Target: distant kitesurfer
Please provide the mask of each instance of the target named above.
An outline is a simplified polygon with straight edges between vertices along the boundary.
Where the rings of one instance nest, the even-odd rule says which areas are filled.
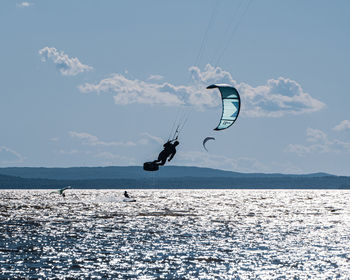
[[[126,192],[128,191],[124,191],[124,199],[121,201],[126,202],[136,202],[136,199],[130,197],[128,193]]]
[[[159,154],[158,158],[159,159],[152,162],[158,165],[161,166],[162,166],[165,164],[167,159],[170,162],[176,153],[176,146],[180,144],[179,143],[177,140],[173,143],[170,143],[173,141],[169,141],[167,142],[162,146],[164,147],[163,151]],[[169,157],[169,160],[168,158]]]
[[[59,190],[59,194],[63,197],[65,197],[65,195],[64,191],[68,189],[71,189],[71,186],[68,186],[64,188]]]
[[[61,189],[53,192],[51,193],[58,193],[64,198],[65,198],[65,194],[64,191],[68,189],[71,189],[71,186],[67,186],[67,187]]]
[[[126,198],[130,198],[129,193],[128,195],[127,191],[124,192],[124,197]]]

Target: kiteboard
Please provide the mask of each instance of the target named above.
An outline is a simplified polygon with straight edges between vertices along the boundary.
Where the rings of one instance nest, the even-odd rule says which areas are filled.
[[[159,170],[159,165],[157,163],[151,162],[145,162],[143,165],[143,169],[146,171],[155,171]]]
[[[130,198],[125,198],[124,197],[123,202],[136,202],[136,199]]]

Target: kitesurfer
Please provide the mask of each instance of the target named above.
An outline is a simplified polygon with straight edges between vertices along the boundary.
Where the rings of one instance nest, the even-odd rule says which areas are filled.
[[[170,143],[173,141],[169,141],[167,142],[162,146],[164,147],[163,151],[159,154],[158,158],[159,159],[152,162],[156,164],[159,166],[163,166],[166,162],[167,158],[169,162],[170,162],[176,153],[176,146],[180,144],[179,143],[177,140],[174,143]],[[169,160],[168,158],[169,156]]]
[[[65,194],[64,191],[68,189],[71,189],[71,186],[68,186],[64,188],[59,190],[59,194],[64,198],[65,198]]]
[[[127,191],[124,191],[124,197],[126,198],[130,198],[129,193],[128,195]]]
[[[71,189],[71,186],[67,186],[67,187],[60,189],[56,191],[50,192],[53,193],[59,193],[64,199],[65,197],[65,192],[64,194],[65,190],[70,189]]]

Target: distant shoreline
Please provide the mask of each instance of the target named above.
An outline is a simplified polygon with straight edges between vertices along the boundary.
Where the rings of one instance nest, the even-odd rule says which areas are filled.
[[[348,188],[219,188],[221,187],[215,188],[199,188],[201,187],[195,188],[156,188],[152,187],[142,188],[124,187],[126,188],[72,188],[72,190],[117,190],[121,191],[126,190],[238,190],[236,191],[243,190],[253,190],[251,191],[257,190],[255,191],[264,190],[280,190],[278,191],[288,190],[293,191],[293,190],[297,191],[308,190],[319,191],[330,190],[349,191],[350,187]],[[19,188],[15,187],[17,188],[0,188],[0,189],[5,191],[18,190],[40,190],[45,191],[43,190],[48,190],[52,191],[61,187],[53,188],[30,188],[22,187],[24,188]]]
[[[258,189],[318,189],[322,190],[341,189],[350,189],[350,176],[336,176],[324,173],[320,173],[297,175],[252,173],[243,173],[226,171],[207,168],[175,166],[163,167],[160,171],[154,172],[146,172],[139,166],[131,166],[129,167],[83,167],[61,168],[33,168],[27,167],[5,168],[0,168],[0,189],[55,189],[64,187],[68,185],[75,189]]]

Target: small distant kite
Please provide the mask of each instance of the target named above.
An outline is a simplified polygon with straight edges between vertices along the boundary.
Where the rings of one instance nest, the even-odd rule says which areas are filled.
[[[208,151],[205,145],[208,140],[215,140],[215,138],[213,137],[206,137],[203,141],[203,146],[206,151]]]

